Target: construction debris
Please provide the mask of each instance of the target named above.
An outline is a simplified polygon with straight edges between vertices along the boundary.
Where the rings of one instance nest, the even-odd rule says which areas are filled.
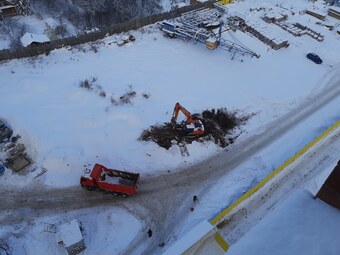
[[[3,157],[4,161],[6,167],[11,169],[17,172],[24,170],[27,167],[31,165],[32,161],[32,160],[28,154],[27,154],[25,145],[21,143],[18,143],[18,141],[21,137],[18,135],[14,136],[12,136],[3,143],[0,148],[0,152],[4,153]]]
[[[18,172],[22,170],[31,164],[31,160],[29,156],[27,155],[25,146],[26,145],[22,144],[11,143],[7,152],[7,154],[6,165],[10,168],[16,172]]]
[[[47,169],[43,167],[41,170],[40,174],[39,172],[35,177],[32,178],[35,179],[36,179],[41,176],[47,172]]]

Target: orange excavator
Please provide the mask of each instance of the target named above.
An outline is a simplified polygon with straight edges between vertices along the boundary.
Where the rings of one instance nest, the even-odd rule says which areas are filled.
[[[188,111],[182,106],[178,103],[176,103],[173,113],[171,121],[171,123],[174,129],[178,127],[176,123],[178,116],[180,110],[187,118],[182,124],[182,128],[187,135],[200,135],[204,134],[204,126],[200,119],[193,119],[189,111]]]

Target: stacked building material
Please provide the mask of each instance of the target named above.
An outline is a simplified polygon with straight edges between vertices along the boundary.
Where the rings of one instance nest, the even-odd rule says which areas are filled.
[[[278,22],[274,24],[276,24],[284,30],[298,37],[303,35],[307,35],[320,42],[324,40],[324,35],[313,30],[306,26],[302,25],[299,23],[292,24],[287,22]]]
[[[294,35],[294,36],[299,37],[305,34],[305,31],[297,27],[293,24],[286,22],[277,22],[279,23],[274,23],[276,24],[284,30]]]
[[[317,10],[305,10],[305,13],[315,17],[321,20],[324,20],[326,18],[326,14],[323,13]]]
[[[324,40],[324,36],[321,34],[317,32],[306,26],[302,25],[299,23],[295,23],[294,26],[304,31],[306,35],[307,35],[320,42]]]
[[[340,8],[335,6],[331,7],[330,7],[328,11],[328,15],[333,17],[337,19],[340,19]]]
[[[281,22],[287,19],[288,16],[280,13],[270,12],[268,13],[267,13],[263,16],[263,20],[267,22],[268,23],[274,23]]]
[[[245,20],[245,30],[250,33],[252,34],[260,40],[268,45],[272,48],[276,50],[277,50],[284,47],[288,47],[289,45],[288,40],[277,34],[268,29],[268,26],[266,26],[262,24],[258,21],[249,19],[250,20]]]

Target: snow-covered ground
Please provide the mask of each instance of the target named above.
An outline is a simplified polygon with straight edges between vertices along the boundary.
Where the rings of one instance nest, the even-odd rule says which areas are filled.
[[[174,104],[180,101],[192,114],[207,109],[225,107],[245,113],[257,113],[246,126],[242,127],[243,132],[239,140],[259,133],[266,124],[273,122],[299,105],[305,102],[327,86],[329,80],[339,74],[340,62],[339,46],[340,36],[335,32],[315,24],[319,20],[298,12],[313,4],[305,1],[286,1],[282,7],[274,6],[282,2],[273,0],[262,3],[248,1],[238,2],[229,6],[229,13],[238,12],[258,20],[262,12],[252,11],[248,8],[263,7],[289,12],[289,23],[298,21],[325,35],[325,41],[319,42],[307,36],[295,37],[273,25],[267,25],[287,38],[291,44],[288,48],[276,51],[251,36],[238,32],[233,35],[254,51],[261,55],[260,59],[237,56],[233,59],[223,50],[208,51],[203,44],[166,39],[155,25],[132,32],[137,39],[119,48],[114,42],[120,35],[109,37],[94,44],[96,51],[89,45],[85,45],[53,51],[47,56],[3,62],[0,66],[1,84],[0,117],[6,120],[13,129],[15,134],[19,134],[35,162],[28,173],[19,175],[8,170],[0,178],[0,189],[24,188],[35,182],[54,188],[77,186],[85,165],[98,162],[109,167],[141,173],[141,179],[191,165],[224,150],[212,143],[195,143],[188,145],[189,157],[183,157],[178,147],[173,146],[168,151],[151,142],[142,142],[137,139],[142,131],[152,125],[170,121]],[[200,204],[195,216],[188,219],[175,231],[178,237],[200,220],[212,217],[327,127],[340,116],[339,107],[340,99],[336,98],[277,141],[247,161],[216,187],[215,196]],[[98,254],[117,253],[123,252],[134,235],[145,234],[142,220],[137,220],[127,212],[107,209],[107,214],[117,218],[128,217],[119,224],[105,220],[112,231],[131,230],[128,236],[120,235],[116,242],[111,242],[113,235],[107,232],[102,233],[107,248]],[[43,220],[39,219],[33,223],[34,227],[25,221],[17,226],[8,226],[1,228],[0,239],[5,239],[10,243],[24,243],[28,254],[38,253],[44,253],[46,246],[39,246]],[[26,241],[27,235],[20,235],[19,241],[13,237],[5,238],[13,231],[19,233],[36,233],[39,237],[35,242]],[[318,53],[324,62],[318,66],[304,56],[311,51]],[[84,254],[95,254],[93,249],[102,246],[87,237],[87,249]],[[73,213],[75,218],[82,214],[82,220],[91,228],[98,224],[89,220],[83,211]],[[125,104],[120,102],[120,96],[133,91],[137,93]],[[90,91],[79,86],[86,78],[95,88]],[[39,178],[33,179],[44,167],[48,171]],[[315,5],[323,11],[327,8],[319,0]],[[327,21],[335,25],[340,22],[328,16]],[[57,221],[64,215],[58,215],[48,220]],[[97,214],[97,209],[87,209],[89,214]],[[232,38],[228,33],[223,33],[224,38]],[[105,97],[99,95],[105,91]]]
[[[229,255],[262,254],[264,255],[275,254],[285,255],[290,254],[311,254],[315,255],[326,254],[334,255],[338,254],[338,243],[334,240],[338,240],[340,223],[340,214],[338,209],[332,207],[318,199],[314,200],[312,195],[304,189],[298,189],[283,202],[257,225],[243,238],[239,242],[232,246],[228,252]]]
[[[57,244],[57,235],[60,230],[59,228],[61,224],[70,222],[71,220],[76,219],[81,223],[82,230],[86,247],[86,254],[100,255],[101,254],[120,254],[129,244],[133,239],[142,229],[141,222],[130,214],[126,214],[125,210],[101,207],[94,209],[85,209],[78,211],[67,212],[51,216],[40,217],[32,221],[24,221],[19,225],[7,225],[1,228],[1,240],[5,239],[7,243],[16,245],[10,245],[12,254],[34,255],[39,254],[65,254],[65,250],[62,246]],[[23,236],[15,234],[22,232],[28,232]]]

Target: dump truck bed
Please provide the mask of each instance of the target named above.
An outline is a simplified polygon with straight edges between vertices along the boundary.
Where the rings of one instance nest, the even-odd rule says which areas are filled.
[[[114,192],[129,194],[133,194],[137,192],[137,186],[140,176],[138,173],[134,173],[113,169],[109,169],[99,164],[96,164],[91,172],[90,177],[96,182],[98,187],[101,189],[109,191]]]

